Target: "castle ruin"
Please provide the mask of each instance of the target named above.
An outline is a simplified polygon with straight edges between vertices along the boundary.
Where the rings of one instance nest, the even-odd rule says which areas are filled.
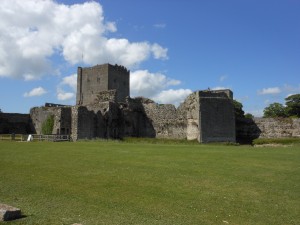
[[[213,91],[209,90],[201,91],[197,91],[189,95],[181,105],[177,108],[173,105],[169,104],[159,104],[149,99],[141,97],[133,98],[129,97],[130,72],[123,66],[107,64],[86,68],[79,67],[77,73],[77,85],[76,106],[48,105],[44,107],[36,107],[31,109],[30,115],[37,134],[41,134],[41,127],[48,115],[54,115],[55,120],[53,131],[54,134],[69,134],[74,141],[81,139],[108,138],[141,137],[184,139],[192,140],[197,139],[200,143],[207,142],[235,142],[235,126],[234,109],[232,101],[233,95],[230,90],[223,90]]]
[[[178,108],[170,104],[158,104],[151,100],[143,97],[129,98],[129,85],[130,73],[124,66],[105,64],[87,68],[78,68],[78,77],[76,102],[75,106],[46,103],[44,107],[35,107],[30,110],[30,114],[6,113],[0,113],[0,134],[42,134],[42,123],[51,115],[54,116],[53,134],[69,134],[74,141],[81,139],[108,138],[139,137],[164,138],[197,140],[201,143],[210,142],[232,142],[236,140],[241,143],[251,143],[254,138],[269,138],[300,137],[300,118],[260,118],[248,119],[234,118],[234,112],[232,101],[233,96],[231,90],[212,90],[197,91],[189,95]]]

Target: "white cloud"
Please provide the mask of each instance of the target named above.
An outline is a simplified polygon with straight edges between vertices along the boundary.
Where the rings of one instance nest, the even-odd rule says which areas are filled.
[[[35,80],[36,78],[34,75],[30,74],[24,74],[23,77],[25,81]]]
[[[62,78],[62,81],[58,84],[57,89],[57,99],[62,101],[69,100],[73,98],[75,98],[76,94],[75,95],[77,88],[77,74],[72,74],[72,75]],[[67,91],[64,89],[69,89],[72,91]]]
[[[38,88],[35,88],[28,92],[25,92],[23,96],[25,97],[29,97],[40,96],[46,94],[47,92],[44,88],[40,87],[36,87]]]
[[[107,62],[121,64],[129,68],[134,67],[151,57],[158,59],[167,59],[167,49],[157,44],[151,44],[146,41],[142,42],[131,42],[125,39],[110,38],[106,37],[107,33],[112,32],[116,32],[117,28],[115,22],[105,21],[102,7],[99,3],[91,1],[82,4],[66,5],[58,3],[52,0],[36,1],[38,0],[2,0],[0,10],[0,77],[7,77],[22,78],[28,80],[37,79],[46,74],[52,73],[50,57],[54,55],[60,55],[68,62],[72,64],[80,63],[84,63],[89,65],[107,63]]]
[[[257,93],[260,95],[273,94],[277,94],[281,93],[281,89],[278,87],[272,87],[270,88],[263,88],[263,89],[258,91]]]
[[[73,74],[69,76],[63,78],[62,82],[59,84],[63,85],[66,85],[70,87],[75,91],[76,91],[77,87],[77,74]]]
[[[164,59],[164,60],[168,59],[167,53],[168,49],[162,47],[156,43],[152,45],[151,50],[154,55],[154,58],[157,59]]]
[[[169,87],[176,86],[182,83],[178,80],[172,79],[160,73],[152,73],[147,70],[139,70],[131,73],[130,84],[131,96],[134,97],[141,96],[153,99],[154,100],[159,103],[166,103],[173,104],[177,106],[189,95],[192,91],[188,89],[166,89]]]
[[[117,28],[115,22],[107,22],[106,25],[106,30],[110,31],[111,32],[116,32],[117,30]]]
[[[173,104],[176,106],[177,106],[184,101],[187,96],[193,92],[189,89],[176,89],[178,90],[168,89],[170,90],[166,90],[162,91],[155,96],[154,96],[153,100],[154,100],[159,103],[168,103]]]
[[[210,88],[213,90],[219,90],[230,89],[222,86],[218,86],[216,87]]]
[[[131,96],[142,96],[150,98],[152,98],[159,92],[170,86],[180,85],[178,84],[182,83],[178,80],[168,78],[164,75],[160,73],[152,73],[147,70],[139,70],[131,73],[130,78],[130,84]]]
[[[75,93],[71,92],[66,92],[63,90],[59,88],[57,90],[57,99],[61,101],[64,101],[69,100],[75,97]]]

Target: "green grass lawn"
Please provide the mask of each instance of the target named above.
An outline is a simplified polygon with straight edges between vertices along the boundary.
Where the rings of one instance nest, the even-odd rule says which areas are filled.
[[[55,225],[62,224],[82,223],[83,225],[106,224],[134,224],[165,225],[169,224],[208,225],[216,224],[257,225],[300,225],[300,146],[255,148],[248,146],[230,146],[214,145],[154,144],[111,142],[76,142],[54,143],[40,142],[28,143],[1,141],[0,146],[0,202],[20,208],[26,217],[6,224],[51,224]]]

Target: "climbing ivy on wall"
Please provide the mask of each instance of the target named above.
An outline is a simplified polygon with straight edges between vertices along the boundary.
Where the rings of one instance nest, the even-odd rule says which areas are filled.
[[[42,134],[46,135],[51,134],[52,134],[53,129],[54,125],[54,115],[49,115],[45,121],[43,122],[42,127]]]

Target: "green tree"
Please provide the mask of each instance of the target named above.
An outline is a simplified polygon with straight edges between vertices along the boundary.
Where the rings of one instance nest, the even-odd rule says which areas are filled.
[[[255,118],[253,117],[255,116],[250,113],[246,113],[245,116],[245,118],[251,119]]]
[[[270,104],[269,106],[264,109],[264,117],[266,118],[283,117],[287,117],[286,109],[285,108],[282,104],[278,103],[275,102],[275,103]]]
[[[288,116],[295,116],[300,117],[300,94],[295,94],[290,96],[286,98],[285,97],[286,105],[286,111]]]
[[[2,113],[1,107],[0,109],[0,113]]]
[[[242,103],[238,102],[237,100],[233,100],[234,107],[235,113],[235,117],[236,119],[240,118],[244,118],[245,116],[244,117],[244,112],[242,108],[243,108],[243,107]]]
[[[42,127],[42,134],[46,135],[51,134],[52,134],[53,129],[54,125],[54,115],[49,115],[45,121],[43,122]]]

